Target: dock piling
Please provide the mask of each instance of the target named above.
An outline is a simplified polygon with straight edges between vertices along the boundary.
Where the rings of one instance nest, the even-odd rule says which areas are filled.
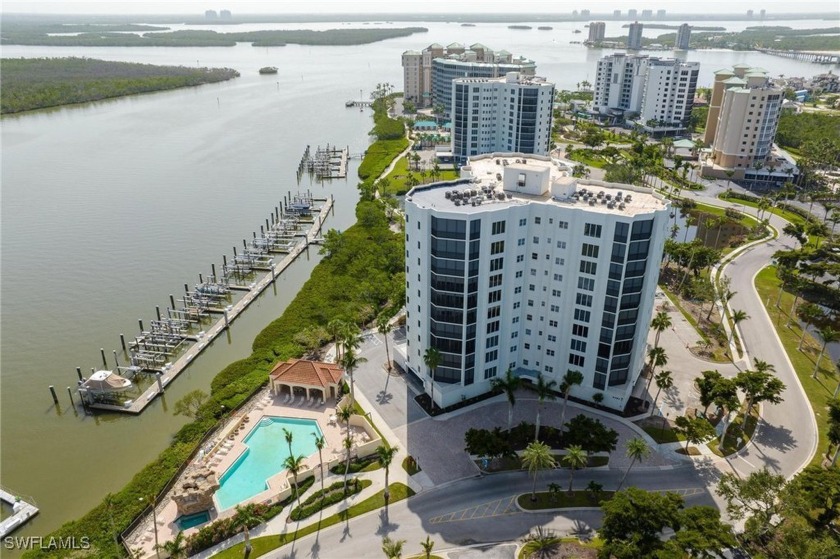
[[[125,338],[123,333],[120,333],[120,337],[121,345],[123,351],[126,351],[126,347]]]
[[[101,355],[102,359],[103,367],[105,369],[109,368],[107,366],[107,362],[105,356],[104,348],[100,348]]]
[[[49,389],[53,399],[54,403],[57,405],[59,402],[53,385],[49,385]]]
[[[226,268],[227,266],[227,262],[226,255],[223,255],[223,267]]]
[[[113,352],[114,359],[116,368],[119,368],[120,366],[116,350],[112,350]]]
[[[144,327],[142,319],[138,319],[138,322],[141,333],[144,331]]]
[[[188,284],[185,283],[184,285],[185,293],[189,294],[189,288]]]
[[[175,302],[173,294],[171,294],[169,295],[171,308],[174,309],[176,308]]]
[[[71,407],[75,407],[75,403],[73,397],[71,387],[69,387],[68,385],[67,390],[71,404]]]
[[[203,276],[203,274],[199,273],[199,283],[202,284],[204,283]]]
[[[237,250],[235,246],[233,248],[233,253],[235,259],[237,256]]]
[[[211,269],[214,280],[217,278],[215,264],[211,264]]]
[[[79,381],[82,381],[83,379],[83,378],[80,367],[76,367],[76,370]]]
[[[158,387],[159,392],[162,393],[164,392],[163,384],[161,379],[162,375],[159,371],[155,375]]]
[[[156,305],[156,314],[158,322],[162,321],[161,320],[161,316],[160,309],[159,305]]]

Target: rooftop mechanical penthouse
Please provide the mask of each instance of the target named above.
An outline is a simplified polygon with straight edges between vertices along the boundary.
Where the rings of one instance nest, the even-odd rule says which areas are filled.
[[[650,190],[628,185],[573,179],[570,166],[549,157],[508,153],[472,157],[462,169],[462,180],[416,187],[406,197],[406,284],[407,324],[406,367],[423,381],[426,390],[442,408],[491,390],[491,380],[511,368],[516,374],[534,380],[539,375],[559,381],[568,370],[581,370],[585,379],[574,395],[589,399],[601,392],[605,406],[623,410],[645,362],[647,337],[670,211],[669,202]],[[422,358],[429,347],[437,348],[443,358],[432,376]]]

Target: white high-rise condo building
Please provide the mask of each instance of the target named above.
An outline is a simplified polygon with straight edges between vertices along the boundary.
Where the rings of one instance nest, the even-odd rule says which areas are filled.
[[[574,395],[591,400],[600,393],[604,404],[617,410],[625,407],[645,362],[646,344],[661,259],[669,221],[669,202],[657,193],[634,186],[574,179],[568,166],[547,157],[508,153],[496,153],[472,157],[462,170],[462,180],[415,187],[406,197],[406,367],[423,381],[425,389],[441,407],[490,391],[492,381],[510,368],[519,376],[560,380],[568,370],[581,371],[585,379]],[[424,356],[429,348],[436,348],[442,357],[434,372],[425,365]]]
[[[603,41],[605,37],[605,22],[601,21],[602,22],[591,22],[589,26],[589,33],[587,41],[589,43],[595,43]]]
[[[684,128],[691,114],[699,71],[699,62],[687,62],[674,59],[650,58],[644,81],[639,121],[646,125],[651,121],[655,121],[654,129],[672,128],[679,129]]]
[[[690,42],[691,28],[687,23],[683,23],[678,29],[675,42],[675,50],[688,50]]]
[[[711,145],[711,154],[701,169],[703,176],[722,178],[730,176],[736,180],[771,182],[783,182],[798,172],[792,160],[783,153],[772,155],[773,143],[781,114],[781,106],[784,99],[783,91],[771,81],[766,70],[739,63],[731,69],[718,70],[715,74],[706,126],[704,141]]]
[[[409,50],[402,53],[402,62],[404,78],[404,96],[406,101],[410,101],[420,108],[427,108],[439,104],[443,106],[446,115],[450,115],[451,101],[451,81],[456,78],[465,77],[500,77],[512,71],[527,75],[535,75],[536,64],[532,61],[521,57],[515,57],[507,51],[495,51],[478,42],[467,47],[459,43],[452,43],[445,47],[434,42],[420,52]]]
[[[645,127],[649,121],[656,121],[656,126],[651,129],[678,129],[684,126],[691,113],[699,70],[699,63],[637,55],[618,53],[600,58],[597,66],[594,97],[594,105],[601,114],[613,117],[637,117]]]
[[[513,71],[502,78],[460,78],[452,81],[452,153],[457,162],[462,163],[470,156],[497,151],[521,152],[531,154],[547,155],[550,150],[554,84],[547,82],[542,78],[523,76]]]
[[[649,57],[645,56],[618,53],[602,57],[597,64],[594,94],[594,105],[601,114],[611,114],[619,116],[629,112],[634,113],[640,113],[647,69],[650,61]]]
[[[635,22],[629,25],[626,48],[630,50],[639,50],[642,46],[643,23]]]

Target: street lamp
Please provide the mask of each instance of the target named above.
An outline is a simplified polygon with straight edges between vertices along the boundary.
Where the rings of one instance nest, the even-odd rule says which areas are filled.
[[[151,495],[150,499],[152,509],[153,517],[153,522],[155,541],[155,554],[158,559],[160,558],[159,551],[158,531],[157,526],[156,516],[155,497]],[[142,496],[137,499],[142,502],[146,500]]]

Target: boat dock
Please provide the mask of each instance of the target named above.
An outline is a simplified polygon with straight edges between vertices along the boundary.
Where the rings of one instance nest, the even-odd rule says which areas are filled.
[[[157,321],[152,321],[148,332],[140,320],[141,334],[128,344],[131,351],[131,367],[117,367],[118,372],[129,371],[133,373],[152,372],[157,379],[136,399],[123,402],[108,397],[87,399],[80,393],[83,403],[89,408],[122,413],[139,414],[220,334],[274,281],[297,257],[322,238],[321,229],[334,205],[334,198],[314,198],[310,195],[292,197],[291,192],[282,213],[275,209],[258,237],[256,231],[250,245],[244,241],[245,251],[238,253],[234,246],[234,258],[230,261],[224,256],[223,274],[217,282],[214,264],[212,275],[206,278],[199,276],[201,282],[192,292],[186,284],[182,309],[175,309],[175,298],[169,295],[173,308],[166,308],[169,318],[163,317],[157,307]],[[187,334],[187,324],[198,324],[212,312],[217,317],[208,328],[195,334]],[[225,298],[231,290],[246,292],[236,303],[227,306]],[[236,279],[251,278],[253,273],[261,277],[245,285],[235,283]],[[285,253],[282,259],[275,264],[269,252]],[[181,353],[174,362],[167,362],[167,356]],[[126,352],[126,343],[121,333],[122,348]],[[103,365],[107,368],[104,350],[102,350]],[[180,349],[183,344],[191,344],[184,350]],[[80,367],[76,371],[81,380]]]
[[[14,514],[0,522],[0,538],[4,538],[39,513],[39,509],[33,504],[34,500],[29,497],[25,498],[13,495],[12,493],[0,487],[0,499],[13,507]]]
[[[328,144],[323,149],[319,144],[313,154],[308,144],[305,150],[297,169],[297,179],[299,183],[305,171],[313,175],[318,180],[346,178],[347,174],[347,164],[349,157],[349,147],[341,149]]]

